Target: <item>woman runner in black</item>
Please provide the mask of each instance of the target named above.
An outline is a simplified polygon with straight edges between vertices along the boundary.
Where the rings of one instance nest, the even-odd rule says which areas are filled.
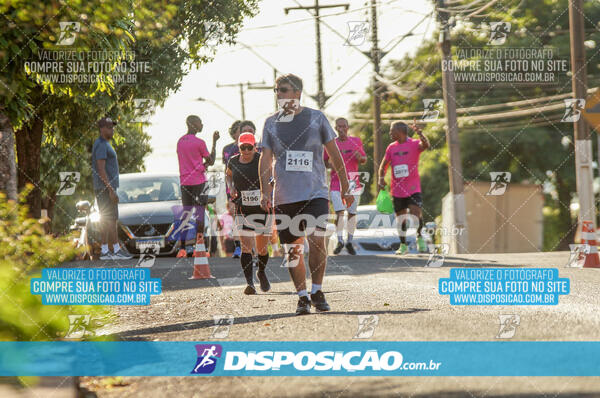
[[[269,236],[272,230],[272,222],[271,215],[263,210],[260,206],[259,154],[256,149],[255,137],[252,133],[248,132],[240,135],[237,143],[241,153],[230,158],[226,171],[227,183],[230,189],[230,195],[236,206],[236,212],[235,221],[238,227],[242,245],[241,264],[247,284],[244,294],[257,294],[254,286],[252,268],[253,263],[252,252],[255,240],[258,255],[258,266],[257,277],[260,283],[261,290],[265,292],[270,290],[270,284],[267,278],[265,270],[269,257],[268,252]]]

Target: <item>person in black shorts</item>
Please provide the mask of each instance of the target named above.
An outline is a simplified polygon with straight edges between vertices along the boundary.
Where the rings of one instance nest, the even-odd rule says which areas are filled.
[[[256,294],[253,279],[253,263],[252,250],[256,244],[258,259],[258,267],[257,276],[262,291],[266,292],[270,290],[270,284],[266,275],[266,266],[269,259],[268,249],[269,239],[272,229],[272,220],[271,215],[260,207],[260,193],[259,162],[260,156],[257,152],[254,134],[250,132],[240,134],[238,141],[240,153],[230,158],[226,171],[226,178],[232,200],[236,208],[235,223],[241,239],[241,252],[240,261],[247,284],[244,293],[248,295]]]
[[[344,163],[335,141],[335,133],[326,117],[321,111],[299,105],[303,86],[301,78],[292,74],[277,77],[275,90],[281,110],[265,120],[262,138],[262,152],[260,162],[261,194],[261,205],[266,212],[274,208],[279,237],[285,251],[284,266],[288,268],[297,293],[299,297],[296,310],[297,315],[309,314],[313,305],[317,311],[329,311],[330,307],[322,290],[327,262],[327,252],[325,244],[326,227],[329,216],[328,199],[329,195],[323,156],[325,149],[330,157],[332,166],[340,178],[341,192],[345,192],[342,200],[346,207],[351,206],[355,198],[349,194],[349,184]],[[306,284],[306,272],[303,251],[306,236],[309,246],[309,264],[312,286],[309,294]],[[274,159],[274,187],[270,183],[273,166]]]
[[[216,143],[219,137],[219,131],[213,132],[213,141],[210,153],[204,140],[195,135],[203,130],[203,125],[201,119],[195,115],[191,115],[185,120],[189,131],[178,140],[177,147],[180,175],[180,182],[182,201],[184,212],[192,211],[195,215],[196,227],[194,238],[196,238],[197,234],[202,234],[204,230],[204,208],[207,202],[207,197],[205,191],[205,187],[206,177],[205,172],[206,168],[214,163],[215,157]],[[187,257],[185,246],[187,231],[183,231],[180,235],[180,240],[181,244],[180,249],[176,257],[181,258]]]
[[[422,215],[422,199],[420,179],[418,168],[419,159],[422,152],[430,147],[429,140],[423,134],[415,119],[410,127],[418,134],[419,140],[408,137],[408,125],[400,121],[393,122],[390,127],[390,137],[393,141],[386,149],[385,155],[380,164],[379,173],[379,189],[385,189],[385,176],[388,166],[391,170],[391,190],[397,221],[400,244],[396,254],[402,255],[408,252],[408,248],[406,244],[406,232],[410,224],[418,224],[417,233],[417,247],[419,252],[426,253],[428,250],[422,235],[423,220]]]

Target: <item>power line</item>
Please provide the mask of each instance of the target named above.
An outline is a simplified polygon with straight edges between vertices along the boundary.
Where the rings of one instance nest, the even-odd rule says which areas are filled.
[[[316,43],[317,57],[316,61],[317,65],[317,80],[318,90],[316,98],[310,96],[317,101],[320,110],[324,109],[325,103],[329,97],[324,93],[323,71],[322,64],[321,41],[321,36],[320,25],[322,21],[319,18],[320,9],[343,7],[348,11],[349,3],[325,5],[320,6],[318,0],[314,0],[314,6],[303,6],[295,0],[299,7],[286,7],[284,10],[287,15],[289,11],[298,10],[305,10],[310,13],[310,10],[314,10],[316,37]]]
[[[310,18],[299,19],[284,23],[260,26],[251,28],[243,29],[243,31],[249,31],[256,30],[267,29],[284,26],[288,26],[288,25],[302,22],[311,21],[315,19],[313,18],[321,19],[329,17],[350,14],[364,10],[369,9],[371,6],[366,6],[355,9],[333,13],[325,15],[314,16]],[[399,0],[392,0],[385,4],[390,4]],[[405,11],[410,11],[409,9]]]

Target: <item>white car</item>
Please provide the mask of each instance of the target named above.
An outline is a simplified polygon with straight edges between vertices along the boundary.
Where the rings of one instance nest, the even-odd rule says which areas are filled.
[[[357,255],[394,254],[399,247],[400,243],[397,227],[397,223],[394,214],[386,214],[378,212],[375,205],[363,205],[357,207],[357,218],[356,229],[353,238],[353,244]],[[411,253],[416,251],[416,228],[408,228],[407,233],[407,244]],[[332,254],[338,242],[337,235],[334,231],[329,238],[328,243],[328,252]],[[327,229],[335,231],[335,224],[330,224]],[[430,241],[430,237],[426,235],[424,230],[423,229],[425,241]],[[345,247],[340,254],[347,254]],[[344,232],[344,243],[346,240],[346,232]]]

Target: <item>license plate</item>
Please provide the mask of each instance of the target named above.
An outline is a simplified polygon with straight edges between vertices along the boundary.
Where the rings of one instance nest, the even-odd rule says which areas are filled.
[[[164,248],[165,246],[165,239],[161,237],[162,238],[159,238],[137,239],[135,243],[136,247],[137,250],[141,247],[145,247],[158,244],[160,248]]]

